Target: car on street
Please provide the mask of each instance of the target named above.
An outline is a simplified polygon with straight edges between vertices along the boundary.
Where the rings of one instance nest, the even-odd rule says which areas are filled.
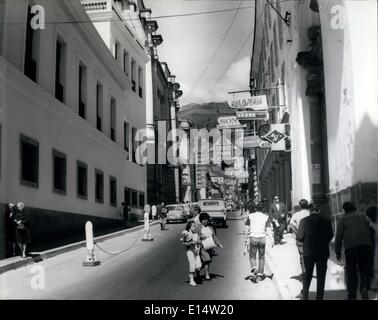
[[[201,212],[205,212],[208,213],[213,223],[220,224],[225,227],[226,225],[227,216],[225,203],[223,200],[213,199],[206,199],[198,201],[198,205],[201,207]]]
[[[187,222],[188,218],[189,218],[189,214],[186,209],[185,209],[183,204],[170,204],[172,205],[167,205],[166,208],[168,210],[166,219],[167,223],[175,221],[176,222]]]

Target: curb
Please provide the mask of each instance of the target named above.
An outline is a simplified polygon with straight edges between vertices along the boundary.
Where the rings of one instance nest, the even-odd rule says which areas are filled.
[[[41,252],[30,252],[31,257],[25,258],[27,259],[17,260],[11,263],[1,266],[1,259],[0,262],[0,274],[31,264],[35,262],[39,262],[55,256],[75,250],[86,246],[86,241],[82,241],[56,248]],[[134,232],[144,228],[144,225],[140,225],[132,228],[119,231],[101,236],[94,238],[95,242],[101,242],[124,235],[128,233]],[[159,224],[159,221],[155,221],[149,224],[151,226]]]
[[[296,300],[291,293],[291,292],[288,285],[279,271],[279,270],[274,261],[268,249],[266,252],[266,262],[271,271],[274,275],[273,276],[273,280],[275,283],[280,295],[283,300]]]
[[[16,269],[34,263],[34,261],[32,257],[28,257],[24,259],[23,258],[19,258],[13,262],[11,263],[0,266],[0,274]],[[16,259],[14,258],[16,257],[12,258],[10,259]],[[1,265],[1,261],[0,260],[0,265]]]

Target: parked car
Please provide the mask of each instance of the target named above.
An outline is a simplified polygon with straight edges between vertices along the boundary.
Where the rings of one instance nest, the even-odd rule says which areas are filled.
[[[227,218],[225,203],[223,200],[206,199],[204,200],[200,200],[198,203],[201,209],[201,212],[205,212],[208,213],[213,223],[220,224],[223,226],[226,226],[226,222]]]
[[[167,223],[174,221],[186,222],[188,221],[189,215],[185,209],[183,204],[174,204],[170,205],[167,205],[166,208],[168,210],[166,219]]]

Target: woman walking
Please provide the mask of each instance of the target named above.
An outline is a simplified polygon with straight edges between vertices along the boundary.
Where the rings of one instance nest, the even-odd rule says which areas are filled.
[[[212,257],[213,253],[212,250],[216,247],[224,248],[223,247],[216,235],[213,228],[210,224],[210,216],[206,213],[202,212],[199,216],[199,220],[201,224],[197,227],[197,231],[199,235],[202,242],[202,245],[200,253],[202,263],[205,268],[205,279],[210,280],[209,270],[209,266],[212,261]]]
[[[193,221],[189,221],[186,226],[186,230],[183,230],[181,240],[183,244],[186,248],[186,253],[189,265],[189,284],[192,286],[197,286],[196,282],[194,281],[194,277],[195,273],[200,271],[202,265],[200,257],[201,243],[198,233],[196,233],[196,226]]]
[[[14,221],[16,225],[16,239],[21,251],[21,254],[22,258],[26,258],[26,252],[27,246],[30,242],[30,235],[29,220],[26,213],[25,214],[24,205],[22,202],[18,202],[20,203],[17,203],[17,211],[14,218]]]

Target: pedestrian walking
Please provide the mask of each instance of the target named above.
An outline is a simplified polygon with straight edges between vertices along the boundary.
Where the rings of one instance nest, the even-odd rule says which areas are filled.
[[[264,278],[265,256],[266,239],[266,235],[270,232],[270,220],[268,215],[263,212],[263,206],[261,202],[260,202],[255,205],[251,204],[250,212],[245,223],[246,227],[245,238],[245,244],[247,245],[249,241],[249,256],[251,269],[251,273],[255,276],[253,280],[260,281]],[[258,264],[257,261],[257,253],[258,255]]]
[[[223,248],[222,244],[217,237],[212,226],[209,224],[210,220],[210,216],[206,213],[202,212],[199,216],[200,224],[197,228],[197,232],[200,236],[202,243],[200,254],[202,263],[205,269],[205,279],[210,280],[209,270],[209,266],[212,261],[213,252],[212,250],[217,247]]]
[[[200,222],[199,218],[201,211],[201,210],[200,206],[196,205],[195,205],[193,209],[193,222],[195,223],[196,227],[200,226],[201,222]]]
[[[373,247],[371,236],[371,230],[372,224],[367,215],[357,212],[356,206],[351,202],[345,202],[343,205],[343,209],[345,213],[341,218],[337,228],[335,243],[335,250],[338,261],[341,261],[341,248],[343,243],[345,253],[346,271],[347,285],[348,299],[356,300],[357,296],[358,282],[360,278],[360,292],[362,299],[369,299],[368,290],[371,272],[370,270],[371,264],[371,258]]]
[[[17,211],[14,218],[14,221],[16,225],[16,240],[20,248],[22,258],[26,258],[26,252],[27,246],[31,241],[29,220],[27,215],[24,209],[24,203],[20,202],[16,205]]]
[[[163,201],[160,206],[159,214],[160,224],[161,230],[166,230],[166,226],[165,228],[166,223],[167,213],[167,208],[166,210],[165,206]]]
[[[291,219],[289,224],[292,231],[295,237],[297,237],[298,230],[301,220],[309,216],[310,214],[308,201],[306,199],[302,199],[299,201],[299,205],[301,209],[301,210],[295,213]],[[303,281],[305,273],[305,266],[303,258],[303,242],[301,242],[297,240],[296,243],[300,259],[301,271],[302,269],[301,277],[301,281]]]
[[[285,223],[287,212],[286,205],[280,201],[278,196],[274,196],[274,201],[270,208],[269,214],[273,225],[274,235],[274,244],[282,244],[282,241],[285,228]]]
[[[188,260],[189,266],[189,284],[192,286],[196,286],[197,284],[194,279],[195,274],[200,272],[202,266],[201,257],[200,259],[201,241],[199,235],[196,231],[196,226],[194,221],[189,221],[186,226],[185,230],[182,231],[181,240],[183,244],[186,248],[186,255]]]
[[[305,274],[303,283],[303,287],[301,299],[304,300],[308,300],[308,294],[313,275],[313,271],[316,264],[317,285],[316,298],[318,300],[323,300],[327,266],[327,262],[330,255],[329,244],[333,236],[331,221],[321,216],[318,207],[315,203],[310,210],[310,215],[304,218],[300,221],[296,239],[303,244],[303,257],[305,268]]]
[[[9,245],[11,249],[11,255],[14,256],[16,255],[16,232],[17,226],[14,220],[15,219],[16,211],[16,207],[14,203],[9,203],[8,206],[8,211],[6,215],[7,220],[6,225],[6,241]]]
[[[156,205],[153,205],[151,209],[152,211],[152,219],[155,220],[157,219],[157,209]]]

